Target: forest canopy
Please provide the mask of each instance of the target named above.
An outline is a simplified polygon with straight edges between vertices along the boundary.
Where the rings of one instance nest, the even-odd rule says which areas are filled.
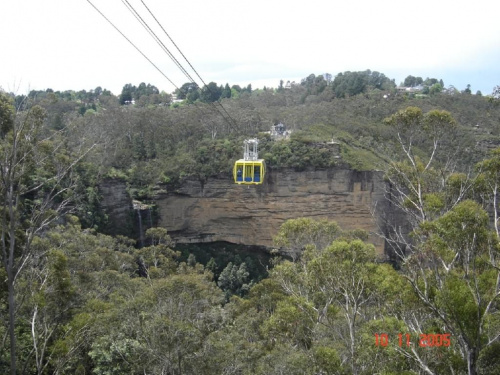
[[[500,106],[498,85],[490,96],[472,95],[471,88],[445,88],[443,80],[408,76],[400,86],[380,72],[341,72],[337,76],[312,74],[297,83],[280,83],[276,89],[211,83],[203,87],[185,83],[172,96],[147,83],[125,84],[119,97],[100,87],[87,91],[33,91],[25,96],[0,92],[0,210],[2,217],[0,288],[0,372],[36,374],[142,374],[146,373],[185,374],[491,374],[500,372],[499,271],[498,184],[500,180]],[[391,245],[390,262],[381,261],[363,230],[348,230],[333,222],[298,217],[283,223],[274,238],[276,249],[260,259],[219,244],[213,250],[179,247],[163,227],[150,227],[142,240],[111,234],[109,220],[101,205],[100,183],[106,179],[125,181],[131,199],[151,203],[156,195],[191,178],[203,183],[214,177],[230,180],[232,164],[241,155],[243,139],[257,136],[269,169],[289,168],[299,172],[310,169],[349,168],[356,170],[382,170],[392,188],[391,203],[404,212],[410,227],[409,237],[396,231],[382,234]],[[292,132],[289,139],[275,140],[267,132],[279,122]],[[330,144],[338,145],[337,153],[331,152]]]

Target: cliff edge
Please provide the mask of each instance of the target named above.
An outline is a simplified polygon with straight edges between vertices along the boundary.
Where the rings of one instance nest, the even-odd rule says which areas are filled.
[[[272,240],[281,225],[288,219],[303,217],[334,220],[344,229],[363,229],[370,233],[369,242],[373,243],[381,255],[384,253],[384,240],[375,233],[385,230],[382,216],[386,217],[393,216],[389,202],[385,197],[387,185],[381,172],[331,168],[298,172],[291,169],[272,170],[267,173],[265,184],[258,186],[247,186],[237,185],[227,178],[211,178],[202,184],[197,180],[185,180],[176,190],[165,193],[156,199],[158,211],[158,226],[164,227],[178,243],[191,243],[225,241],[234,243],[269,247],[273,246]]]

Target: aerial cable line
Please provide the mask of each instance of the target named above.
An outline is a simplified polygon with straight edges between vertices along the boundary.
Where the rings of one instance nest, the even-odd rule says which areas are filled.
[[[141,0],[142,3],[149,13],[153,18],[171,42],[176,48],[177,50],[188,64],[191,68],[193,70],[204,85],[204,86],[208,86],[207,85],[199,74],[180,49],[167,32],[145,3],[143,0]],[[194,80],[193,83],[195,83]]]
[[[167,77],[163,71],[150,60],[134,43],[113,24],[96,6],[89,0],[86,1],[114,28],[138,51],[141,55],[163,75],[174,87],[178,89],[178,87]]]
[[[154,66],[156,70],[162,74],[176,89],[180,88],[172,82],[160,68],[156,65],[130,40],[124,33],[120,31],[120,29],[116,26],[89,0],[86,1],[104,18],[115,30],[116,30],[143,56],[150,64]],[[192,83],[196,83],[192,78],[185,70],[182,66],[176,59],[172,57],[178,64],[178,67],[185,73]],[[219,109],[215,107],[214,103],[210,103],[229,125],[234,128],[232,124],[226,118],[223,113],[221,113]],[[154,34],[155,39],[157,39],[157,43],[159,43],[163,44],[155,34],[151,31],[150,34]],[[146,22],[144,21],[139,21],[140,16],[136,16],[136,18],[139,22],[144,23]],[[196,108],[204,115],[203,111],[195,105]],[[171,54],[165,46],[165,48],[169,56],[169,58]],[[229,118],[234,121],[229,115],[228,113]],[[133,8],[130,4],[128,5],[132,8]],[[149,28],[149,26],[142,26]],[[176,48],[178,48],[177,45]],[[185,59],[184,55],[183,56]]]
[[[211,91],[209,87],[200,75],[180,49],[167,32],[152,12],[143,0],[141,2],[149,13],[153,18],[180,54],[192,69],[203,84],[209,91]],[[230,115],[224,107],[220,102],[218,102],[219,106],[223,109],[227,116],[235,123],[236,122]],[[196,83],[192,78],[191,79],[191,83]],[[214,106],[219,113],[220,112],[216,107],[214,103],[213,107]],[[222,112],[221,115],[225,118]],[[233,126],[232,124],[229,125]]]
[[[154,63],[128,38],[101,12],[90,0],[86,0],[96,11],[122,35],[143,57],[149,62],[177,89],[179,89]],[[205,114],[202,110],[202,109],[195,105],[195,107],[202,115],[206,115]],[[222,116],[225,120],[227,123],[227,119],[226,119]]]
[[[128,0],[122,0],[122,2],[132,14],[136,19],[156,42],[160,47],[169,57],[175,64],[184,74],[190,82],[198,86],[198,85],[191,76],[184,68],[182,65],[169,50],[161,40],[155,33],[147,23],[130,3]],[[199,106],[194,103],[195,108],[203,115],[201,116],[206,116],[206,113]],[[222,116],[227,123],[228,121],[220,111],[216,108],[213,109]],[[212,103],[211,103],[213,108],[214,107]]]
[[[150,35],[176,65],[184,74],[188,79],[192,83],[198,86],[196,82],[182,65],[175,57],[151,28],[147,23],[130,3],[128,0],[122,0],[122,2],[127,8],[134,16],[139,23],[146,29]],[[195,72],[210,92],[210,89],[182,53],[179,48],[168,34],[148,7],[143,3],[150,14],[155,20],[162,29],[173,44]],[[224,120],[229,124],[229,126],[234,128],[226,116],[234,122],[234,121],[221,104],[221,106],[226,114],[222,113],[216,106],[215,104],[211,103],[210,104],[215,111],[221,115]]]
[[[132,5],[130,4],[128,0],[122,0],[122,2],[129,10],[134,16],[137,20],[146,30],[150,35],[164,51],[175,64],[184,74],[192,83],[196,83],[190,75],[160,39],[149,26],[146,21],[142,18]]]

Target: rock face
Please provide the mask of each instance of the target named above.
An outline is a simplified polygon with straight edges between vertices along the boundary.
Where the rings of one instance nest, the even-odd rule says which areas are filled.
[[[101,201],[101,207],[103,207],[108,217],[108,227],[106,231],[111,234],[129,235],[133,229],[133,223],[131,219],[133,214],[132,207],[132,200],[129,195],[126,188],[126,184],[123,180],[117,179],[106,179],[99,184],[99,191],[102,198]]]
[[[315,170],[298,172],[291,170],[268,170],[264,184],[257,186],[236,185],[229,178],[211,178],[203,184],[196,180],[186,180],[178,190],[161,195],[156,201],[158,212],[158,226],[164,227],[178,243],[224,241],[241,244],[271,247],[273,238],[282,224],[288,219],[303,217],[335,220],[344,229],[364,229],[370,233],[369,241],[373,243],[381,255],[384,251],[385,241],[374,233],[384,231],[383,216],[393,222],[399,219],[397,213],[393,212],[385,195],[388,189],[381,172],[358,172],[353,170],[332,168],[325,170]]]

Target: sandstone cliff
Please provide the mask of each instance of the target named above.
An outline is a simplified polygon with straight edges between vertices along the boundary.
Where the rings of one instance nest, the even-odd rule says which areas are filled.
[[[312,170],[299,172],[289,169],[272,170],[267,173],[265,183],[259,186],[243,186],[234,184],[228,177],[210,178],[202,184],[197,180],[186,180],[178,187],[158,196],[155,202],[154,221],[151,217],[150,205],[133,205],[123,181],[113,179],[104,181],[100,186],[102,198],[101,203],[109,218],[110,226],[108,233],[123,234],[141,240],[140,222],[143,232],[153,224],[166,228],[171,236],[179,243],[193,243],[223,241],[239,244],[273,247],[272,240],[282,223],[288,219],[302,217],[336,220],[343,229],[364,229],[370,233],[369,241],[373,243],[381,255],[390,253],[384,241],[377,233],[387,232],[387,225],[401,226],[405,221],[404,217],[385,197],[390,188],[383,179],[383,173],[373,171],[359,172],[347,169],[334,168],[323,170]]]
[[[133,219],[133,209],[132,200],[127,191],[125,182],[120,179],[109,178],[102,181],[99,185],[99,191],[102,198],[100,203],[102,208],[104,209],[108,218],[108,224],[105,231],[111,234],[130,235],[133,231],[134,226]]]
[[[387,216],[392,215],[385,196],[386,186],[381,172],[358,172],[353,170],[332,168],[327,170],[315,170],[299,172],[291,170],[277,170],[269,171],[264,184],[259,186],[243,186],[237,185],[227,178],[211,178],[202,185],[198,180],[185,180],[180,188],[160,196],[156,201],[158,212],[158,225],[166,228],[175,240],[182,243],[224,241],[235,243],[271,247],[273,237],[285,220],[299,217],[324,218],[337,221],[343,229],[361,228],[370,232],[369,241],[375,244],[380,254],[384,252],[384,241],[376,234],[383,225],[380,212]],[[377,219],[371,214],[377,205]]]

